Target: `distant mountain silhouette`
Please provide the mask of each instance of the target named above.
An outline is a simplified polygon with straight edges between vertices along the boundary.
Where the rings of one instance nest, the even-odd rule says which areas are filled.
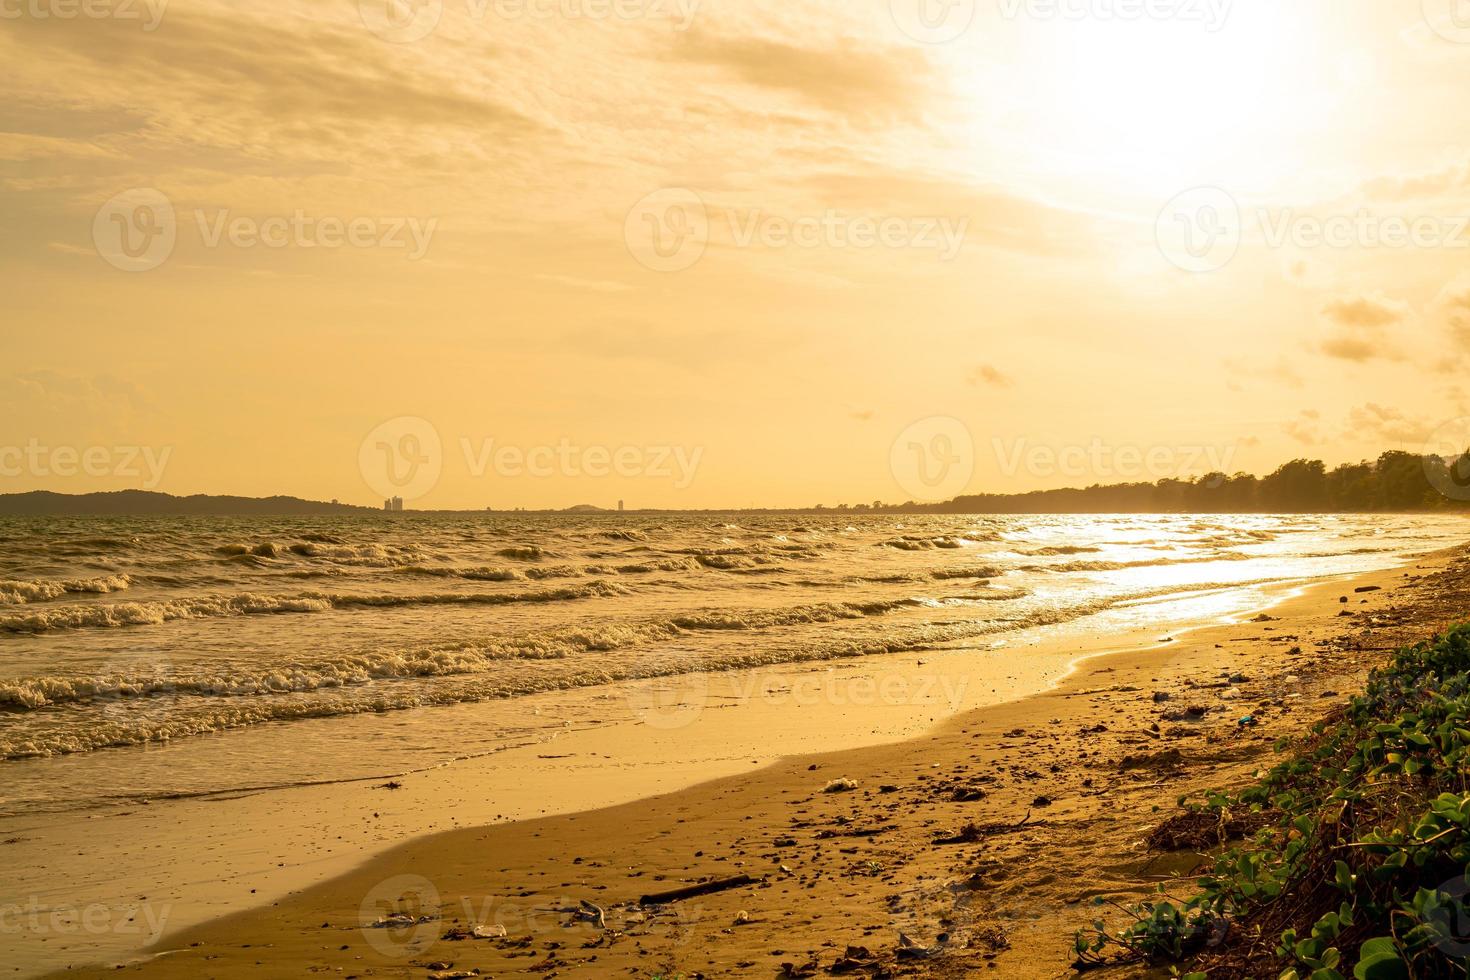
[[[72,495],[41,491],[0,495],[0,515],[17,516],[143,516],[152,515],[189,516],[196,515],[297,516],[357,514],[379,512],[372,508],[309,500],[288,496],[277,496],[262,498],[210,495],[175,496],[167,493],[133,490]]]
[[[704,513],[866,513],[1031,514],[1162,513],[1350,513],[1450,511],[1470,512],[1470,450],[1457,458],[1419,455],[1397,451],[1384,452],[1377,460],[1342,465],[1330,470],[1319,460],[1297,459],[1284,464],[1265,477],[1215,472],[1190,480],[1174,479],[1006,494],[967,494],[939,503],[866,504],[793,508],[715,508]],[[342,515],[384,513],[377,508],[315,501],[286,496],[262,498],[204,495],[180,497],[158,492],[127,490],[73,495],[44,491],[0,495],[0,516],[40,516],[253,515],[276,516]],[[583,504],[559,510],[445,511],[440,513],[566,514],[619,516],[624,513]]]

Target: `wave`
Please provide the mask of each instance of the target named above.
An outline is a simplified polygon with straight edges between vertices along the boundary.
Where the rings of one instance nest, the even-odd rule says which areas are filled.
[[[975,566],[973,567],[960,567],[936,569],[930,572],[931,577],[937,580],[946,580],[964,578],[988,579],[1000,576],[1002,573],[1000,569],[990,566]]]
[[[357,607],[384,608],[431,605],[539,603],[624,595],[632,591],[626,587],[602,581],[594,581],[581,586],[522,593],[437,593],[409,595],[314,593],[286,596],[245,593],[153,602],[64,607],[0,618],[0,632],[35,633],[92,628],[113,628],[156,625],[171,621],[250,615],[320,612]]]
[[[215,549],[215,553],[219,554],[228,559],[248,557],[269,558],[276,558],[280,556],[281,550],[274,542],[264,542],[253,546],[238,543],[222,545]]]
[[[648,622],[550,630],[516,637],[377,653],[253,671],[245,667],[219,674],[162,671],[152,675],[29,679],[0,686],[0,705],[22,712],[71,703],[99,707],[85,725],[0,737],[0,758],[8,759],[76,753],[102,748],[162,741],[264,723],[480,701],[689,673],[706,673],[919,651],[1005,632],[1066,622],[1124,603],[1221,586],[1186,586],[1143,591],[1129,596],[1037,609],[1005,617],[891,624],[882,634],[818,632],[806,643],[729,644],[715,650],[669,648],[669,642],[695,633],[766,629],[775,626],[863,619],[909,608],[944,606],[940,600],[915,598],[864,603],[828,603],[782,610],[696,613]],[[579,653],[609,654],[621,650],[622,657],[578,657]],[[414,686],[391,682],[419,678]],[[528,668],[517,671],[508,665],[520,662]]]
[[[904,536],[899,538],[879,542],[878,546],[907,551],[916,551],[936,549],[958,549],[963,547],[963,539],[946,536],[928,537]],[[974,540],[967,537],[965,540]]]
[[[1220,561],[1238,561],[1251,560],[1257,556],[1231,552],[1223,552],[1199,557],[1142,559],[1130,561],[1112,561],[1084,560],[1068,562],[1052,565],[1031,565],[1023,566],[1023,571],[1065,573],[1116,571],[1130,569],[1189,564],[1196,564]]]
[[[131,578],[125,574],[65,580],[0,580],[0,605],[9,605],[48,601],[70,594],[107,594],[128,589],[131,584]]]
[[[303,692],[388,679],[475,673],[494,661],[559,659],[585,652],[604,652],[690,633],[763,630],[776,627],[863,619],[935,601],[908,598],[884,601],[814,604],[778,610],[712,611],[685,614],[639,623],[557,628],[487,641],[455,644],[303,662],[253,670],[239,666],[231,673],[168,671],[154,675],[119,674],[67,677],[40,677],[0,683],[0,709],[23,710],[102,699],[141,698],[160,694],[231,697]]]
[[[456,578],[474,581],[512,581],[523,577],[521,573],[513,569],[487,566],[471,567],[457,567],[410,565],[401,567],[399,571],[405,574],[444,578]]]
[[[540,546],[532,545],[503,548],[497,552],[498,556],[511,559],[527,561],[538,561],[547,556],[548,552]]]

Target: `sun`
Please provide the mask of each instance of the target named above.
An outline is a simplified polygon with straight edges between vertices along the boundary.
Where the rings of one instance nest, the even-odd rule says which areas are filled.
[[[1008,162],[1039,178],[1078,182],[1095,189],[1125,194],[1218,183],[1250,191],[1292,169],[1295,153],[1314,128],[1315,76],[1322,68],[1301,18],[1281,3],[1243,11],[1239,5],[1213,6],[1203,1],[1179,6],[1198,10],[1199,17],[1117,19],[1099,15],[1024,19],[1006,25],[1009,56],[1002,72],[981,76],[973,96],[989,146],[1001,145],[1015,158]]]

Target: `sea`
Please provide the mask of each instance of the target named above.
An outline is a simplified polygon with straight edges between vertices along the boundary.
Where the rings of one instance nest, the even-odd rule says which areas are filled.
[[[1217,617],[1260,606],[1265,589],[1396,565],[1416,555],[1464,542],[1469,526],[1462,518],[1431,516],[916,516],[831,512],[820,514],[383,515],[321,518],[0,518],[0,816],[83,810],[122,803],[394,776],[553,737],[569,725],[636,710],[607,692],[642,679],[947,650],[996,652],[1023,629],[1078,633],[1129,626],[1168,628],[1184,596]],[[548,717],[535,697],[559,691],[565,710]]]

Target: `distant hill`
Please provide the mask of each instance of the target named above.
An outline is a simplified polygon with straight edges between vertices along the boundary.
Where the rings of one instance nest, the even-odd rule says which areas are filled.
[[[105,516],[190,515],[223,516],[233,515],[298,516],[363,514],[378,512],[373,508],[309,500],[287,496],[261,498],[209,495],[175,496],[167,493],[133,490],[72,495],[45,491],[8,494],[0,494],[0,516]]]

